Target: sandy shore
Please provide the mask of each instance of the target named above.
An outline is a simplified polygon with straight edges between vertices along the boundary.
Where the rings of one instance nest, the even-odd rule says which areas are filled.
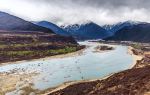
[[[46,95],[57,91],[65,88],[72,85],[82,83],[91,82],[99,80],[103,80],[111,76],[112,75],[114,74],[111,74],[103,78],[98,79],[86,80],[75,81],[63,83],[63,84],[58,86],[54,88],[52,88],[48,89],[44,91],[43,90],[44,94],[39,94],[42,95]]]
[[[12,91],[16,89],[16,84],[17,84],[23,81],[29,80],[31,83],[32,77],[33,77],[37,75],[36,73],[22,74],[7,73],[0,73],[0,95],[4,95],[8,92]]]
[[[136,65],[137,61],[142,59],[144,57],[142,56],[141,56],[133,54],[132,49],[134,48],[130,46],[128,46],[128,52],[127,53],[131,55],[133,58],[133,62],[131,66],[132,69],[135,65]]]
[[[45,92],[45,94],[40,94],[42,95],[46,95],[57,91],[65,88],[72,85],[82,83],[95,81],[99,80],[103,80],[111,76],[112,75],[114,75],[112,74],[110,75],[109,75],[103,78],[99,79],[87,80],[77,81],[65,83],[59,86],[54,89],[47,89]],[[143,57],[142,56],[134,55],[132,51],[133,48],[130,46],[128,46],[128,52],[127,53],[131,55],[133,58],[133,63],[131,64],[131,68],[132,68],[136,65],[137,61],[142,59]]]

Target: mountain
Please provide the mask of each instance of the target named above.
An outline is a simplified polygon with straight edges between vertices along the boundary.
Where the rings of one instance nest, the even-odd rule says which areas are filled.
[[[120,41],[128,41],[141,42],[145,42],[147,43],[148,42],[149,44],[150,40],[150,23],[136,23],[138,24],[128,25],[130,26],[125,26],[119,30],[115,32],[113,36],[111,37],[106,38],[105,40],[109,40]]]
[[[29,39],[36,37],[37,37],[40,42],[40,39],[42,43],[42,41],[46,41],[48,40],[50,42],[55,44],[56,43],[62,44],[62,45],[71,43],[72,44],[77,45],[77,43],[74,39],[73,37],[69,37],[58,35],[53,32],[53,30],[37,25],[32,23],[28,21],[26,21],[20,18],[9,14],[4,12],[0,12],[0,33],[1,35],[6,34],[12,35],[13,34],[17,34],[14,36],[17,36],[16,39],[19,36],[20,39],[21,39],[20,36],[21,34],[21,37],[24,37],[23,41],[26,42],[27,42],[29,41],[28,37],[23,36],[26,35],[31,36],[31,38]],[[19,40],[17,39],[18,41],[22,41],[21,40]],[[1,37],[0,41],[2,39]],[[14,43],[16,41],[15,39]]]
[[[125,21],[127,22],[120,22],[116,24],[110,25],[106,25],[102,26],[102,27],[111,33],[112,33],[112,35],[116,32],[127,26],[131,26],[136,25],[142,22],[129,21]]]
[[[48,28],[55,32],[57,34],[64,36],[71,36],[70,33],[69,33],[56,25],[50,22],[44,21],[40,21],[42,22],[36,22],[35,24],[39,25],[40,26]]]
[[[75,39],[80,40],[85,40],[98,39],[102,39],[107,37],[110,36],[110,33],[109,33],[104,29],[98,25],[92,22],[89,22],[89,23],[78,25],[80,24],[76,24],[67,26],[62,26],[64,30],[69,32]]]
[[[24,20],[20,18],[9,14],[4,12],[0,12],[0,30],[14,30],[29,31],[39,31],[51,33],[53,32],[49,29],[36,25],[30,22]]]

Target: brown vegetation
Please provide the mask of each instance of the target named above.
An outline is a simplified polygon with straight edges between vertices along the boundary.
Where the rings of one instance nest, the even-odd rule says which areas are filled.
[[[1,29],[0,34],[0,63],[12,61],[28,60],[31,59],[42,58],[47,56],[51,56],[55,55],[68,53],[70,52],[74,52],[83,48],[85,47],[83,46],[79,46],[76,42],[72,37],[65,37],[53,34],[38,32],[28,32],[24,31],[22,32],[10,31],[12,32],[6,31],[2,31]]]

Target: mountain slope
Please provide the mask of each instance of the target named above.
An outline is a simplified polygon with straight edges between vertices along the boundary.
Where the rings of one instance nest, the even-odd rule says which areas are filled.
[[[54,24],[50,22],[44,21],[39,22],[35,23],[40,26],[48,28],[55,32],[57,34],[64,36],[70,36],[70,34],[61,28]]]
[[[112,37],[109,37],[104,40],[108,40],[123,41],[128,41],[143,42],[148,42],[149,44],[150,40],[150,23],[141,23],[139,24],[138,24],[130,26],[126,26],[123,28],[117,31],[116,32]]]
[[[88,23],[79,25],[79,24],[70,25],[62,28],[65,28],[63,29],[69,32],[75,39],[79,40],[83,40],[98,39],[102,39],[106,37],[110,36],[110,33],[109,33],[104,29],[98,25],[92,22],[90,22]]]
[[[30,22],[24,20],[20,18],[9,14],[4,12],[0,12],[0,30],[15,30],[30,31],[36,31],[49,32],[47,33],[53,32],[51,30],[43,27],[38,26]]]

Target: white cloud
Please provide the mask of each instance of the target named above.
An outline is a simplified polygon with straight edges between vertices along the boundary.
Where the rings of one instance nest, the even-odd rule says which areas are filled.
[[[57,0],[49,0],[49,2],[43,2],[47,0],[40,0],[1,0],[0,3],[0,10],[3,11],[8,12],[15,15],[27,20],[34,20],[38,21],[43,20],[47,20],[54,23],[59,24],[68,24],[81,23],[88,20],[96,22],[96,23],[101,25],[104,24],[111,24],[116,23],[120,21],[132,20],[141,21],[145,21],[150,22],[149,13],[147,9],[145,8],[131,8],[127,6],[120,7],[115,9],[115,8],[110,9],[112,8],[99,7],[89,6],[91,4],[88,4],[88,6],[84,6],[87,5],[82,3],[75,4],[69,0],[66,0],[66,2],[61,2],[63,1],[58,2]]]

